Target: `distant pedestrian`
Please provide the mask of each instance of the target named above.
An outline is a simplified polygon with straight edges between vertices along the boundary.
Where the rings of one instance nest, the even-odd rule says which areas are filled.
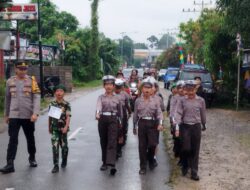
[[[71,113],[71,108],[70,103],[64,100],[64,95],[66,90],[64,86],[60,84],[56,86],[54,90],[55,100],[50,103],[49,110],[49,126],[48,130],[51,135],[51,139],[53,156],[53,162],[54,166],[51,172],[55,173],[59,172],[59,147],[61,147],[62,154],[62,158],[61,167],[64,168],[67,166],[68,151],[69,151],[68,145],[67,134],[69,130],[70,121]],[[52,112],[57,113],[54,116]]]
[[[10,173],[15,171],[14,162],[16,155],[18,143],[18,135],[21,126],[23,130],[27,141],[27,146],[29,155],[28,159],[31,167],[37,167],[37,163],[35,157],[36,150],[34,133],[35,129],[35,122],[38,117],[40,109],[40,91],[35,78],[27,75],[27,71],[28,67],[27,63],[23,62],[18,62],[15,67],[16,75],[7,80],[6,84],[5,105],[5,120],[8,125],[9,141],[7,152],[7,165],[0,169],[0,171],[4,174]]]

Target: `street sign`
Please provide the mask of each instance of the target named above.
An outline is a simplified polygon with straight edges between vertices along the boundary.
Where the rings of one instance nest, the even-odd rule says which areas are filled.
[[[0,20],[37,20],[38,18],[37,8],[37,4],[13,4],[13,6],[5,8],[0,9]]]

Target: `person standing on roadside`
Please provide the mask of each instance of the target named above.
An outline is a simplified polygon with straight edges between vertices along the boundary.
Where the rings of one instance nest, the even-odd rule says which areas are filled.
[[[5,120],[8,125],[9,141],[7,152],[7,165],[0,169],[0,171],[4,174],[15,172],[14,162],[16,155],[18,143],[18,135],[21,126],[23,130],[27,141],[27,143],[29,156],[28,160],[29,160],[30,167],[37,167],[37,163],[35,157],[36,150],[34,133],[35,129],[35,123],[38,117],[40,109],[40,90],[34,77],[28,76],[27,73],[28,65],[24,62],[18,62],[15,67],[16,75],[7,80],[6,84],[5,107]]]
[[[191,169],[191,179],[197,181],[199,180],[198,171],[199,155],[201,136],[201,130],[206,130],[206,107],[204,99],[196,95],[196,81],[192,80],[186,81],[185,88],[186,92],[186,96],[178,101],[175,114],[174,115],[175,121],[176,126],[179,126],[180,132],[176,129],[176,134],[180,134],[181,140],[181,148],[182,170],[182,174],[184,177],[187,173],[189,168]]]
[[[67,164],[68,152],[68,143],[67,134],[69,130],[70,119],[71,115],[71,108],[70,103],[64,100],[64,96],[66,89],[64,85],[60,84],[54,88],[54,92],[55,100],[50,103],[49,110],[53,109],[60,113],[56,116],[50,115],[50,110],[49,113],[49,133],[51,134],[51,138],[53,157],[53,162],[54,166],[51,172],[55,173],[59,172],[59,146],[61,147],[62,155],[62,161],[61,166],[62,168],[66,168]]]
[[[97,101],[96,112],[96,118],[98,121],[98,128],[102,153],[102,164],[100,168],[101,172],[107,170],[109,165],[111,167],[110,171],[110,175],[114,175],[117,171],[116,167],[115,167],[117,151],[117,147],[118,131],[122,124],[121,122],[122,114],[122,106],[118,97],[114,93],[115,83],[115,79],[112,75],[108,75],[103,77],[103,84],[105,91],[105,93],[99,96]]]
[[[162,111],[158,102],[152,95],[152,89],[154,82],[149,78],[144,79],[142,83],[142,95],[136,100],[135,105],[135,110],[133,116],[133,126],[134,124],[133,132],[135,136],[137,133],[137,124],[138,126],[139,152],[140,166],[139,175],[146,175],[147,165],[147,161],[149,161],[149,168],[152,170],[157,166],[154,161],[155,151],[156,147],[158,144],[158,131],[163,131],[163,115]]]

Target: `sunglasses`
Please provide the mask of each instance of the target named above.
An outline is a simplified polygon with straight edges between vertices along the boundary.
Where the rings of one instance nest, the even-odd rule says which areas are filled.
[[[28,69],[24,67],[19,67],[17,68],[21,71],[26,71]]]

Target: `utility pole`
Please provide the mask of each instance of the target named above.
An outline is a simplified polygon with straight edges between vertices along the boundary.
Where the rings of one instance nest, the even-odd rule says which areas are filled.
[[[43,62],[42,47],[42,43],[41,39],[42,41],[41,32],[41,21],[40,6],[40,0],[37,0],[38,6],[38,29],[39,45],[39,57],[40,73],[40,82],[41,94],[41,98],[45,97],[44,96],[44,86],[43,71]]]
[[[198,8],[198,10],[194,8],[193,9],[187,8],[189,9],[185,9],[183,8],[182,12],[188,12],[189,13],[194,12],[192,13],[199,12],[203,12],[203,11],[206,7],[211,6],[213,2],[211,0],[208,2],[206,2],[203,0],[202,1],[198,3],[195,1],[194,1],[193,5],[196,6],[201,6],[201,7],[200,11]]]
[[[125,32],[121,32],[120,34],[122,35],[121,48],[121,53],[122,63],[122,65],[124,61],[123,56],[123,50],[124,46],[123,48],[124,43],[123,45],[124,41],[124,38]]]
[[[163,33],[159,34],[162,35],[167,34],[166,45],[166,49],[169,49],[169,39],[170,35],[173,36],[171,35],[175,35],[178,33],[176,32],[169,32],[172,31],[178,31],[178,28],[170,28],[166,29],[163,29],[164,33],[162,34]],[[166,32],[168,33],[165,33]]]

